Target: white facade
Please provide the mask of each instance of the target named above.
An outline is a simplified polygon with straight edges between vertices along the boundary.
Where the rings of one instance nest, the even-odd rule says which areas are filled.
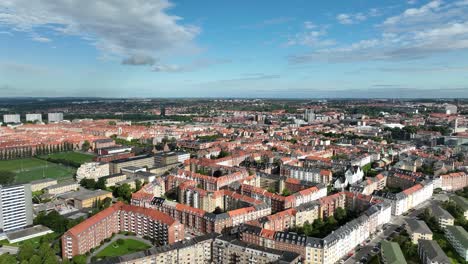
[[[48,113],[48,122],[59,122],[63,121],[63,113]]]
[[[34,122],[39,121],[37,122],[42,122],[42,114],[26,114],[26,121],[29,122]]]
[[[108,176],[110,172],[110,168],[109,163],[90,162],[82,164],[79,168],[78,167],[76,178],[78,182],[83,179],[86,178],[90,179],[94,179],[96,180],[104,176]]]
[[[4,123],[19,123],[21,122],[20,117],[20,115],[18,114],[5,114],[7,115],[3,115],[3,119]]]
[[[345,173],[346,181],[347,179],[348,184],[352,184],[351,185],[356,183],[362,181],[364,174],[364,173],[359,166],[355,166],[357,167],[352,167],[348,169]]]
[[[27,226],[32,225],[33,221],[32,202],[32,196],[31,189],[29,183],[24,185],[0,186],[0,228],[3,232],[7,232],[16,230],[21,229]]]

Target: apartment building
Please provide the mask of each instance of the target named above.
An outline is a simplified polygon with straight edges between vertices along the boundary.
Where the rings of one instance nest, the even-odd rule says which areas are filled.
[[[418,244],[419,239],[428,240],[432,240],[433,233],[424,221],[411,219],[407,219],[406,222],[407,222],[406,229],[410,237],[413,244]]]
[[[455,172],[453,173],[446,174],[444,175],[440,175],[441,182],[441,186],[442,190],[449,191],[454,191],[462,189],[468,186],[468,174],[465,172]]]
[[[441,207],[439,205],[435,204],[430,207],[431,213],[437,220],[438,221],[438,225],[443,229],[447,226],[452,226],[454,225],[454,221],[455,219],[451,214]]]
[[[6,232],[17,230],[33,224],[32,196],[31,187],[28,183],[23,185],[0,186],[0,227],[1,231]]]
[[[246,243],[230,236],[224,235],[216,238],[213,244],[213,256],[212,263],[223,264],[254,263],[260,264],[277,263],[300,263],[300,255],[292,252],[276,250]]]
[[[6,114],[4,115],[3,116],[3,123],[19,123],[21,122],[20,115],[18,114]]]
[[[420,204],[425,201],[431,198],[433,193],[433,182],[429,180],[424,180],[403,191],[398,193],[394,193],[378,191],[375,195],[391,203],[392,205],[392,215],[400,215]]]
[[[459,226],[447,226],[445,230],[444,231],[447,239],[459,255],[466,261],[468,261],[468,233],[463,227]]]
[[[58,184],[56,179],[46,178],[47,179],[42,179],[30,182],[31,187],[31,191],[34,192],[42,190],[50,186]]]
[[[163,245],[173,244],[184,239],[184,226],[170,216],[156,210],[124,204],[119,202],[89,218],[83,222],[68,230],[62,237],[62,257],[69,259],[76,255],[83,254],[96,247],[105,239],[111,237],[113,233],[117,233],[121,231],[133,232],[139,236],[147,236]]]
[[[288,165],[281,166],[280,175],[301,180],[310,182],[327,184],[331,183],[332,179],[332,172],[329,170],[324,170],[319,168],[303,167],[294,166]]]
[[[439,245],[435,240],[428,240],[420,239],[418,245],[418,254],[421,260],[422,264],[450,264],[452,263]]]
[[[468,219],[468,200],[463,197],[455,195],[450,198],[450,199],[456,203],[459,207],[461,207],[464,212],[464,216],[467,221]]]
[[[382,263],[387,264],[405,264],[407,263],[399,245],[395,242],[382,241],[381,248],[381,259]]]
[[[42,114],[38,113],[40,114],[31,113],[33,114],[26,114],[26,122],[42,122]]]
[[[48,122],[50,123],[54,123],[63,121],[63,113],[48,113]]]

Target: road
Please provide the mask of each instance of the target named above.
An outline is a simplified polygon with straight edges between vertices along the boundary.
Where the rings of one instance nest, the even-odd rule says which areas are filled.
[[[392,235],[395,236],[399,233],[394,231],[405,223],[405,219],[413,218],[422,213],[424,209],[433,203],[437,201],[442,201],[446,200],[446,195],[439,194],[441,195],[434,195],[433,198],[435,199],[428,200],[422,203],[416,207],[412,210],[408,211],[405,215],[396,216],[392,216],[391,221],[386,225],[385,230],[382,230],[366,241],[366,245],[362,247],[357,246],[357,250],[354,255],[346,259],[345,264],[347,264],[364,263],[360,260],[364,257],[368,260],[364,262],[367,263],[372,257],[380,252],[380,251],[375,252],[371,250],[378,244],[382,242],[383,240]]]

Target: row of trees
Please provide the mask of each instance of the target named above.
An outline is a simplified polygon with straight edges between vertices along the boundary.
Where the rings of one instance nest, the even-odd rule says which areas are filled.
[[[69,229],[76,225],[80,223],[84,220],[83,218],[73,219],[69,219],[61,215],[56,211],[55,210],[46,214],[45,212],[40,212],[34,220],[34,224],[36,225],[40,224],[48,227],[56,233],[60,235],[62,234]]]

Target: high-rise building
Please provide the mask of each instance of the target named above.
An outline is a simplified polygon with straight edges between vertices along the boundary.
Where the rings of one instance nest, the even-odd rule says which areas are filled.
[[[20,123],[21,121],[20,119],[20,115],[18,114],[6,114],[4,115],[3,116],[3,122],[6,123]]]
[[[63,121],[63,113],[48,113],[48,121],[49,123],[54,122],[59,122]]]
[[[29,184],[22,185],[0,186],[0,228],[3,232],[7,232],[20,229],[33,224],[32,202],[32,198],[31,187]]]
[[[316,118],[316,117],[315,113],[313,109],[307,109],[309,108],[305,109],[304,118],[306,121],[310,123],[311,122],[315,120]]]
[[[29,122],[34,122],[39,121],[37,122],[42,122],[42,114],[36,114],[32,113],[34,114],[26,114],[26,121]]]

